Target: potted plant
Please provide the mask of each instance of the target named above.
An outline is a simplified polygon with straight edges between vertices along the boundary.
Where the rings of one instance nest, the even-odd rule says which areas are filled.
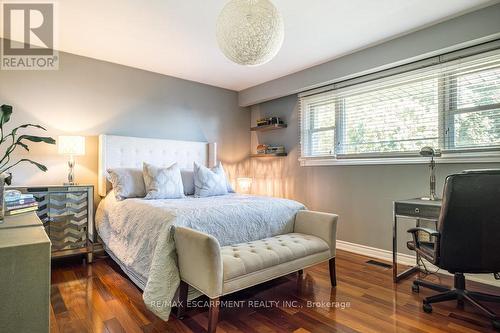
[[[7,132],[4,127],[6,123],[10,120],[13,110],[12,106],[8,105],[0,105],[0,148],[3,153],[3,157],[0,160],[0,219],[3,219],[4,213],[3,205],[4,199],[4,190],[5,184],[11,185],[12,175],[9,171],[15,166],[21,163],[31,163],[37,167],[42,171],[48,171],[46,166],[27,158],[23,158],[11,161],[12,154],[19,146],[29,152],[28,142],[43,142],[49,144],[54,144],[57,142],[51,137],[45,137],[28,135],[24,134],[20,135],[17,131],[30,127],[37,128],[46,131],[44,127],[34,124],[26,124],[18,126]]]

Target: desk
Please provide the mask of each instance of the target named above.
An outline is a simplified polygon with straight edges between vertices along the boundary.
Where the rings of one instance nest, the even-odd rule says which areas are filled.
[[[418,225],[420,220],[437,221],[439,217],[441,208],[441,200],[434,201],[419,199],[411,199],[407,200],[398,200],[393,203],[393,281],[396,283],[414,273],[419,271],[419,256],[417,255],[416,265],[398,274],[397,257],[397,232],[398,218],[400,217],[414,219],[416,220]]]
[[[50,273],[51,267],[50,262],[51,244],[40,220],[34,212],[10,216],[6,216],[0,230],[0,330],[4,333],[28,332],[49,333],[50,303]]]

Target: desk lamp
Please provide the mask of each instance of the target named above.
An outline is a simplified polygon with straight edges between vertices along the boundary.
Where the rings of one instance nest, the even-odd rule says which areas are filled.
[[[429,146],[424,146],[426,147],[421,148],[420,153],[421,156],[426,157],[431,157],[431,160],[429,165],[430,171],[430,194],[429,198],[425,198],[423,199],[434,200],[439,200],[438,196],[436,194],[436,185],[435,168],[435,164],[434,157],[438,157],[441,156],[441,152],[439,149],[435,149]]]

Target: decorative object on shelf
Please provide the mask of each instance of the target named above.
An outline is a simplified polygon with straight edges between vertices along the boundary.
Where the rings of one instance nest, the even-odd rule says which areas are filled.
[[[58,141],[58,150],[59,154],[65,155],[69,155],[68,165],[69,169],[68,178],[68,182],[63,185],[75,185],[74,176],[75,156],[80,156],[85,154],[85,137],[81,136],[59,136]]]
[[[35,199],[38,204],[38,209],[36,212],[42,222],[46,232],[50,239],[52,244],[52,257],[55,258],[76,255],[87,255],[88,262],[92,262],[92,254],[95,242],[93,215],[93,185],[62,185],[60,186],[32,186],[28,187],[22,186],[10,187],[9,190],[15,190],[25,195],[29,194]]]
[[[258,155],[259,154],[266,154],[268,146],[264,144],[259,144],[256,149]]]
[[[6,172],[18,164],[28,162],[34,165],[43,172],[48,171],[46,166],[27,158],[21,158],[15,162],[11,162],[11,155],[17,147],[21,147],[27,151],[29,151],[28,142],[41,142],[49,144],[55,144],[55,140],[50,137],[46,137],[27,135],[25,134],[19,135],[18,131],[30,127],[40,129],[46,131],[44,127],[34,124],[25,124],[14,127],[8,134],[4,127],[7,122],[9,122],[13,112],[12,106],[8,105],[0,105],[0,145],[6,144],[3,156],[0,160],[0,220],[2,220],[4,216],[4,190],[5,184],[11,185],[12,175]]]
[[[438,157],[441,156],[441,152],[439,149],[435,149],[429,146],[424,146],[426,147],[421,148],[420,153],[421,156],[426,157],[431,157],[431,160],[429,165],[430,171],[430,185],[429,198],[423,198],[421,199],[434,200],[439,200],[439,198],[436,193],[436,185],[435,168],[435,164],[434,157]]]
[[[281,118],[277,117],[268,117],[261,119],[257,120],[257,126],[253,127],[251,127],[250,131],[266,131],[278,129],[282,128],[286,128],[287,126]]]
[[[287,154],[285,150],[285,147],[280,145],[273,145],[259,144],[256,150],[257,154],[252,154],[251,157],[270,157],[287,156]]]
[[[276,7],[268,0],[230,0],[222,10],[218,18],[216,29],[217,39],[219,47],[226,57],[235,63],[248,66],[255,66],[264,64],[271,60],[278,52],[282,45],[284,38],[284,26],[282,17]]]
[[[239,177],[238,179],[237,177],[238,191],[239,193],[248,194],[251,192],[251,188],[253,180],[252,178],[246,177]]]
[[[277,117],[266,117],[268,118],[264,118],[257,120],[257,126],[276,125],[283,125],[284,123],[284,122],[281,118]]]
[[[284,154],[285,152],[285,147],[281,145],[268,145],[267,147],[266,154]]]

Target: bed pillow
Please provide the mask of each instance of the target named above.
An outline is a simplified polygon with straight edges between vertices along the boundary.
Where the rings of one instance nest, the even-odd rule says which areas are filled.
[[[222,164],[220,161],[216,166],[211,169],[213,171],[216,173],[221,174],[223,174],[226,181],[227,192],[231,193],[235,193],[234,189],[233,189],[231,184],[228,179]]]
[[[181,170],[181,175],[183,184],[184,192],[185,195],[194,195],[195,191],[194,178],[194,171],[190,170]]]
[[[146,191],[145,199],[175,199],[184,197],[184,189],[180,170],[176,162],[169,167],[157,167],[147,163],[143,163],[143,174]]]
[[[212,169],[206,167],[195,162],[194,165],[194,173],[195,195],[197,197],[207,197],[211,196],[224,195],[228,193],[226,176],[224,170],[220,164]]]
[[[114,194],[117,200],[123,200],[127,198],[144,197],[146,193],[142,170],[135,168],[111,168],[107,170],[108,178],[112,185],[114,192]]]

